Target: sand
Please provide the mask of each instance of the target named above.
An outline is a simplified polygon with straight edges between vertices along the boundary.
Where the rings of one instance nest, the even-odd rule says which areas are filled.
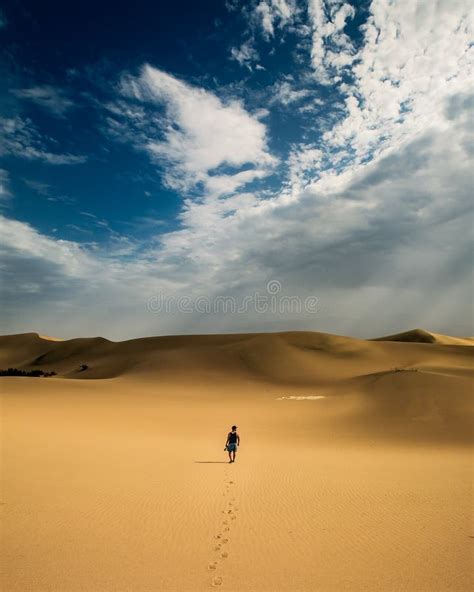
[[[138,591],[202,591],[214,588],[231,591],[468,591],[474,585],[470,552],[474,543],[472,523],[472,348],[466,345],[404,341],[367,341],[314,333],[153,338],[117,343],[97,338],[48,342],[35,334],[0,337],[0,366],[58,371],[54,378],[5,377],[0,380],[2,403],[2,591]],[[236,464],[228,465],[223,449],[228,427],[237,422],[242,440]],[[88,364],[88,369],[79,373],[79,364]]]

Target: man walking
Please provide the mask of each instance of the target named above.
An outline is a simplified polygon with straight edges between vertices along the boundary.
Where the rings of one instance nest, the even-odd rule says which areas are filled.
[[[225,448],[224,450],[228,451],[229,457],[229,463],[235,462],[235,457],[237,450],[239,444],[240,446],[240,437],[237,433],[237,426],[233,425],[230,432],[228,433]]]

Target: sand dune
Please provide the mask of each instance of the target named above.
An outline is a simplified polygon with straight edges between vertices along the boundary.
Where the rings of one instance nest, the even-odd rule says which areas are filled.
[[[64,377],[83,378],[109,378],[127,375],[174,375],[178,371],[185,374],[206,373],[302,384],[315,384],[327,381],[335,381],[365,374],[395,369],[414,369],[427,363],[449,368],[470,367],[472,352],[464,347],[446,349],[445,345],[466,345],[461,338],[443,336],[443,342],[437,341],[433,334],[417,330],[396,336],[401,339],[364,340],[319,333],[303,332],[154,337],[115,342],[100,337],[53,341],[46,340],[35,333],[6,336],[0,336],[0,367],[13,366],[28,370],[37,368],[54,370]],[[432,339],[429,351],[419,336],[427,333]],[[78,371],[81,364],[86,364],[88,369],[82,372]]]
[[[198,592],[215,588],[236,592],[442,591],[471,589],[474,584],[470,560],[472,501],[472,348],[460,343],[411,340],[363,340],[318,333],[290,333],[154,337],[115,343],[99,337],[50,342],[33,333],[0,337],[0,367],[55,370],[59,375],[51,378],[0,378],[2,401],[2,589],[14,592],[72,591],[103,592],[129,591]],[[235,465],[227,465],[223,446],[228,425],[237,422],[243,440]]]
[[[474,346],[474,337],[455,337],[427,331],[423,329],[415,329],[401,333],[373,339],[376,341],[392,341],[407,342],[430,343],[435,343],[443,345],[457,345]]]

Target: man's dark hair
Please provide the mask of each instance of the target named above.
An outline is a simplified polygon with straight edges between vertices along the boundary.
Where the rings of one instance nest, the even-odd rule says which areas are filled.
[[[231,429],[233,430],[237,429],[237,426],[234,425],[234,427],[233,425]]]

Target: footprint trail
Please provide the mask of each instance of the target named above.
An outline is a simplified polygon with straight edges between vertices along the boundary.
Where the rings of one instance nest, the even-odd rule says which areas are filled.
[[[223,490],[222,495],[223,499],[223,506],[220,512],[222,517],[220,523],[221,527],[219,531],[214,535],[213,552],[214,557],[209,561],[207,569],[213,572],[220,572],[225,566],[225,560],[230,556],[231,533],[231,528],[236,522],[238,509],[235,504],[235,499],[234,492],[235,482],[230,478],[228,466],[224,473]],[[220,587],[224,585],[224,578],[220,573],[211,578],[210,585],[213,587]]]

